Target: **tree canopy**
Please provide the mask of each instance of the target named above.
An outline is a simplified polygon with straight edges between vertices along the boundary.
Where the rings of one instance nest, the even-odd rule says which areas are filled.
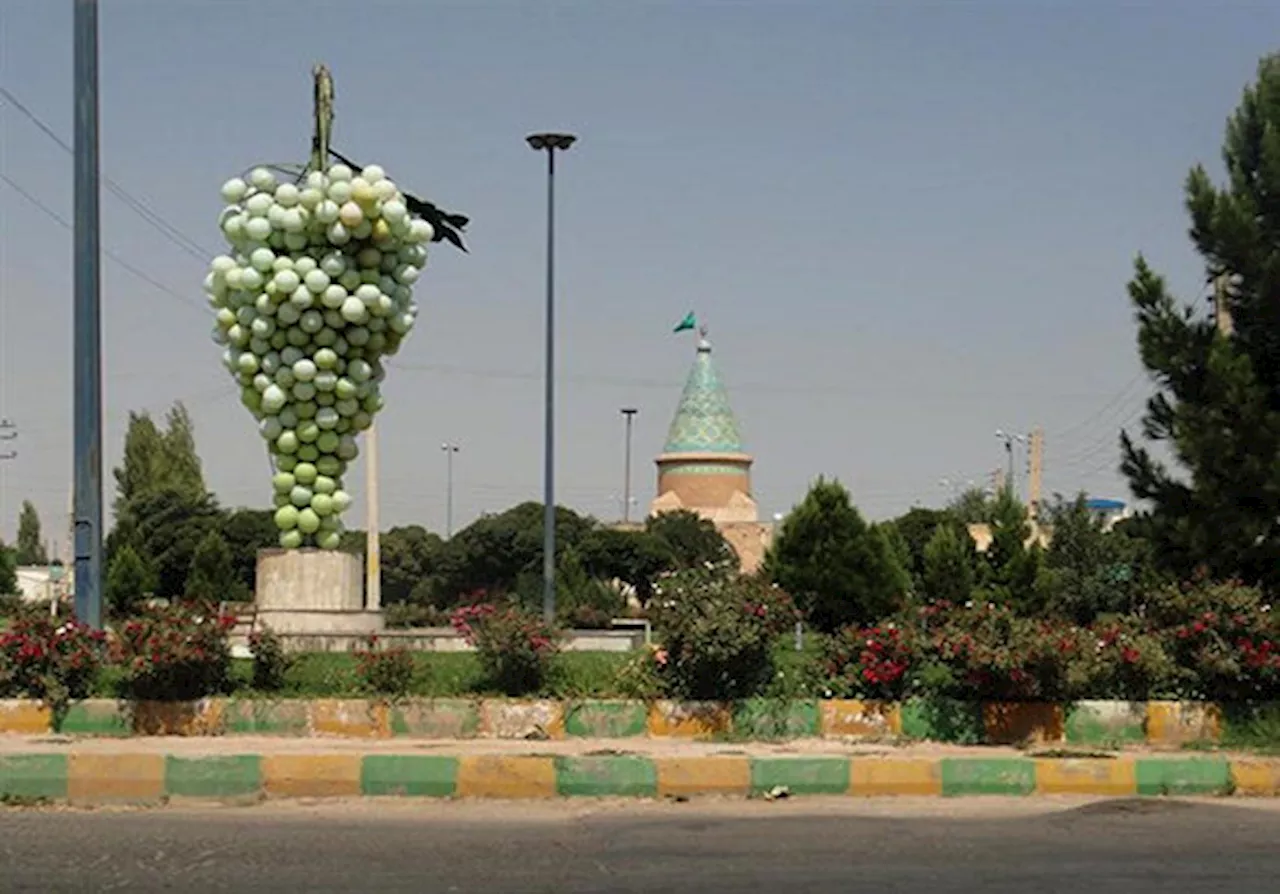
[[[1262,59],[1255,80],[1228,121],[1222,151],[1226,181],[1217,187],[1203,166],[1193,167],[1185,182],[1185,204],[1191,223],[1189,236],[1204,262],[1205,282],[1215,289],[1224,324],[1206,303],[1195,309],[1175,299],[1163,279],[1139,255],[1128,291],[1137,318],[1139,355],[1155,386],[1142,421],[1142,435],[1167,449],[1174,464],[1163,462],[1127,432],[1121,432],[1122,468],[1136,497],[1151,504],[1149,530],[1163,566],[1184,577],[1201,568],[1217,578],[1239,577],[1276,591],[1280,584],[1280,413],[1280,54]]]
[[[19,517],[15,561],[20,566],[47,565],[49,560],[41,535],[41,522],[35,506],[28,500],[24,500]]]

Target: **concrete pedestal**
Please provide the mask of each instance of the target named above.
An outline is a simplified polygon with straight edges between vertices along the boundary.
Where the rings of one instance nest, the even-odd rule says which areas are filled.
[[[286,550],[268,549],[259,552],[257,561],[255,599],[258,622],[278,633],[305,634],[341,633],[359,635],[381,631],[385,627],[382,612],[367,610],[364,604],[362,562],[360,557],[345,552],[313,549]]]

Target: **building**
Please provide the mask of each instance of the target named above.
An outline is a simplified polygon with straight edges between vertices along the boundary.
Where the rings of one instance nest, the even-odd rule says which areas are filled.
[[[657,458],[657,497],[651,502],[650,515],[685,508],[713,522],[738,554],[744,571],[750,572],[758,568],[772,539],[773,524],[760,522],[751,483],[752,456],[745,450],[738,423],[730,405],[727,392],[714,360],[705,327],[701,330],[694,360],[669,429],[662,452]]]

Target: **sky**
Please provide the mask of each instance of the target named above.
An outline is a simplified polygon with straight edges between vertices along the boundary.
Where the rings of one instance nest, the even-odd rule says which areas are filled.
[[[365,163],[377,162],[410,191],[470,216],[469,255],[438,245],[415,291],[423,314],[401,353],[390,361],[379,425],[382,523],[445,527],[446,440],[461,446],[454,462],[454,526],[541,494],[545,164],[523,141],[530,131],[569,130],[580,140],[557,164],[558,502],[607,520],[622,515],[625,406],[635,407],[633,490],[641,513],[654,495],[654,465],[693,355],[694,339],[670,330],[692,308],[707,325],[754,463],[754,491],[764,517],[789,509],[818,474],[839,477],[871,519],[940,503],[1005,462],[997,431],[1045,430],[1045,491],[1125,498],[1116,433],[1137,423],[1149,386],[1138,362],[1125,287],[1138,251],[1189,301],[1204,295],[1203,268],[1188,239],[1181,184],[1195,162],[1219,176],[1223,124],[1280,30],[1280,4],[1257,2],[863,2],[859,0],[486,2],[102,0],[100,10],[101,170],[135,205],[104,188],[102,203],[106,502],[129,411],[188,405],[209,484],[225,506],[268,506],[270,486],[263,445],[209,336],[213,318],[199,291],[209,258],[224,248],[217,226],[222,182],[259,162],[304,161],[309,152],[312,64],[327,62],[336,83],[335,147]],[[33,499],[53,537],[66,529],[71,467],[72,156],[0,96],[0,414],[18,425],[17,457],[0,463],[0,536],[12,538],[20,501]],[[65,142],[72,139],[72,2],[0,0],[0,84]],[[352,522],[363,524],[363,469],[355,468]]]

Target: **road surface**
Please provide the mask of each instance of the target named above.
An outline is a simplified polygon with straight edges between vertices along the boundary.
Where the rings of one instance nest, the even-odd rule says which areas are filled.
[[[0,891],[269,891],[558,892],[787,892],[791,894],[847,894],[851,892],[933,892],[1137,894],[1180,892],[1274,892],[1280,889],[1280,806],[1163,801],[1073,801],[1020,799],[734,802],[667,804],[369,803],[107,811],[0,809]]]

